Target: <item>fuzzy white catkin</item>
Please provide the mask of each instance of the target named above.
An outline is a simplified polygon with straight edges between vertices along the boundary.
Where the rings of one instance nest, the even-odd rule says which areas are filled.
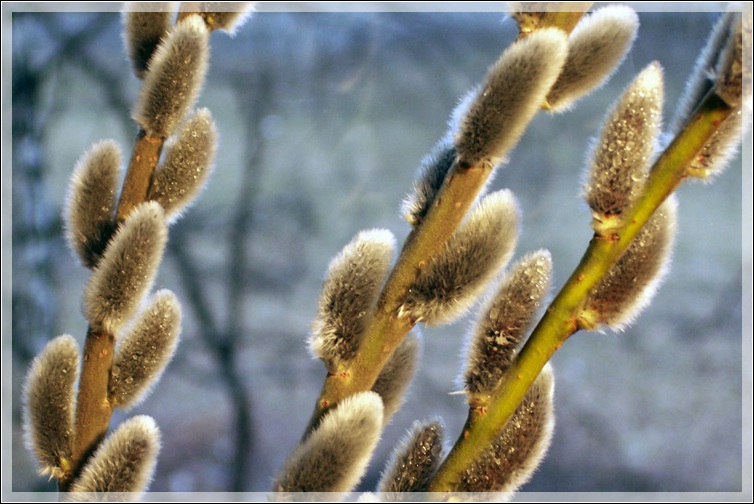
[[[194,104],[202,87],[208,66],[209,46],[209,33],[203,20],[197,16],[189,16],[177,24],[152,56],[139,99],[133,112],[133,119],[152,137],[166,138],[172,135],[180,121]]]
[[[410,432],[406,434],[399,444],[394,450],[381,477],[377,491],[385,493],[426,492],[430,482],[443,459],[444,453],[443,444],[444,428],[440,419],[434,419],[426,422],[415,422]],[[383,500],[402,500],[400,495],[385,494]]]
[[[468,102],[468,109],[460,121],[456,140],[459,162],[462,167],[481,166],[495,167],[516,143],[530,121],[542,105],[547,94],[560,73],[567,56],[567,42],[565,34],[561,30],[548,28],[537,31],[526,38],[518,41],[505,50],[499,59],[490,69],[485,81]]]
[[[596,329],[603,325],[616,330],[622,330],[637,317],[640,312],[648,305],[668,271],[676,231],[677,211],[677,202],[674,194],[660,206],[634,239],[627,250],[589,294],[581,318],[591,328]]]
[[[718,129],[697,156],[691,168],[704,178],[721,173],[727,167],[738,151],[743,135],[749,131],[752,119],[752,65],[751,61],[752,45],[752,6],[747,3],[743,13],[732,16],[727,44],[723,50],[717,65],[717,79],[715,84],[718,94],[733,108],[733,112]]]
[[[138,500],[151,482],[160,448],[160,433],[153,419],[147,416],[136,416],[124,422],[103,441],[89,460],[78,478],[72,485],[66,497],[68,501],[80,501],[84,500],[99,501],[103,499],[102,493],[107,492],[107,500]]]
[[[142,401],[159,378],[174,354],[177,347],[181,326],[181,309],[177,299],[173,293],[163,289],[155,294],[152,301],[138,317],[134,327],[120,339],[114,358],[109,387],[109,393],[112,404],[122,408],[131,408]]]
[[[157,201],[164,209],[169,222],[176,220],[185,209],[190,206],[204,187],[212,171],[212,166],[217,146],[217,129],[209,110],[201,107],[187,119],[176,139],[167,144],[164,162],[155,173],[147,199]]]
[[[313,356],[322,360],[331,372],[337,372],[340,364],[353,358],[358,349],[364,331],[370,319],[381,288],[386,278],[392,259],[395,239],[391,232],[379,228],[361,232],[349,242],[337,256],[330,263],[320,297],[317,316],[312,325],[312,331],[309,341],[309,347]]]
[[[431,326],[449,323],[464,315],[477,299],[488,282],[510,259],[517,240],[519,212],[515,198],[509,190],[502,190],[486,196],[470,214],[443,248],[419,274],[414,283],[410,286],[408,294],[400,310],[400,316],[407,316]]]
[[[491,446],[462,473],[457,490],[461,492],[500,492],[496,498],[509,499],[516,490],[530,479],[549,448],[554,427],[553,397],[554,385],[554,378],[551,365],[547,363],[544,367],[515,412]],[[484,499],[492,494],[479,496]]]
[[[467,368],[464,377],[464,388],[468,394],[489,394],[496,388],[505,371],[513,360],[522,341],[549,290],[552,262],[549,251],[541,250],[525,256],[512,266],[501,286],[485,305],[471,337]]]
[[[64,218],[68,244],[76,253],[85,266],[92,268],[96,265],[114,228],[113,214],[116,203],[117,187],[121,172],[121,152],[117,142],[110,140],[95,143],[77,162],[69,186]]]
[[[147,202],[136,207],[120,227],[106,249],[102,259],[93,273],[85,289],[84,296],[84,314],[94,330],[102,329],[113,334],[133,315],[138,308],[144,296],[150,289],[162,257],[167,240],[167,226],[162,208],[156,202]]]
[[[719,127],[690,164],[689,173],[711,182],[716,176],[720,175],[735,157],[740,150],[742,137],[750,130],[752,118],[751,102],[736,106],[731,114]]]
[[[65,474],[61,464],[64,459],[70,464],[75,398],[75,384],[77,383],[80,358],[78,345],[71,335],[62,335],[50,341],[32,363],[24,385],[24,405],[23,409],[25,440],[41,467],[40,472],[58,478]]]
[[[296,449],[286,462],[273,483],[273,490],[277,492],[350,492],[363,476],[372,453],[380,437],[383,421],[383,405],[379,396],[372,392],[362,392],[344,399],[331,411],[326,414],[315,431]]]
[[[547,96],[547,104],[556,112],[568,110],[577,100],[605,83],[618,67],[628,53],[636,37],[639,26],[639,16],[629,7],[617,5],[603,7],[581,19],[569,37],[568,42],[568,55],[562,71]]]
[[[676,112],[670,131],[677,135],[692,116],[694,111],[707,93],[714,87],[722,98],[733,107],[733,112],[719,127],[691,163],[689,173],[709,181],[723,172],[737,153],[743,136],[750,128],[752,117],[751,59],[741,60],[744,54],[751,55],[752,33],[752,7],[748,4],[742,15],[732,12],[725,13],[715,25],[696,64]]]
[[[633,80],[613,107],[595,145],[584,194],[587,203],[591,209],[597,227],[605,225],[629,209],[644,185],[649,162],[655,151],[660,132],[663,101],[663,72],[658,62],[652,62]]]
[[[144,77],[150,60],[162,39],[166,36],[170,28],[173,14],[171,2],[128,2],[123,13],[124,30],[123,34],[124,44],[135,74],[140,80]]]
[[[226,32],[232,36],[239,27],[248,20],[253,10],[254,2],[194,2],[192,3],[182,3],[181,8],[182,11],[186,9],[191,12],[197,12],[204,20],[207,26],[211,30],[221,30]]]
[[[372,391],[379,394],[384,404],[384,423],[388,424],[392,416],[403,404],[406,392],[419,365],[421,349],[421,339],[418,333],[418,329],[414,329],[403,340],[384,365],[372,387]]]
[[[697,59],[691,76],[687,82],[682,98],[678,102],[674,116],[669,129],[672,133],[677,134],[690,119],[692,114],[713,85],[712,76],[710,72],[716,65],[722,49],[725,45],[729,37],[729,32],[734,13],[730,12],[723,14],[716,22],[709,35],[705,46]]]
[[[717,94],[731,107],[739,106],[746,96],[750,101],[752,72],[751,67],[751,52],[747,53],[748,60],[746,64],[749,68],[744,68],[744,45],[751,49],[751,8],[749,5],[749,18],[745,24],[742,13],[735,13],[731,19],[726,44],[722,49],[715,69],[716,77],[715,82]]]
[[[422,159],[421,165],[417,178],[413,186],[413,191],[404,201],[402,205],[402,212],[406,220],[415,227],[424,219],[444,182],[446,176],[456,161],[457,155],[452,136],[446,136],[434,146],[429,154]]]

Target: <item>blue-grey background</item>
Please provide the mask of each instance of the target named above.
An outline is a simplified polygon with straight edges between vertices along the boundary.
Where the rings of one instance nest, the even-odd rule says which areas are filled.
[[[328,260],[362,228],[385,227],[402,240],[409,230],[399,215],[400,202],[410,188],[418,162],[443,132],[449,111],[515,37],[515,24],[499,13],[429,12],[257,12],[233,37],[213,33],[211,67],[199,104],[213,111],[221,137],[214,175],[198,202],[173,229],[156,287],[173,289],[183,303],[184,327],[178,354],[148,399],[128,414],[116,413],[113,425],[132,414],[151,414],[160,427],[164,439],[152,491],[266,491],[276,469],[293,448],[307,422],[325,373],[322,365],[308,357],[305,342]],[[555,355],[557,424],[551,451],[526,491],[622,491],[739,492],[750,487],[750,461],[742,467],[742,444],[751,445],[751,375],[750,349],[751,235],[741,223],[750,222],[751,200],[742,208],[742,190],[751,192],[751,157],[745,164],[739,156],[713,184],[687,183],[680,190],[680,223],[672,270],[651,306],[622,334],[579,333]],[[12,420],[12,438],[3,438],[3,476],[3,493],[55,489],[36,473],[30,453],[24,448],[20,421],[21,387],[30,361],[50,338],[68,332],[82,342],[86,326],[79,307],[88,272],[69,253],[62,237],[61,212],[73,164],[91,144],[105,138],[117,139],[128,156],[136,129],[128,114],[140,88],[123,54],[118,13],[14,12],[11,25],[3,25],[12,27],[12,58],[3,60],[4,119],[10,119],[7,97],[12,90],[12,121],[4,120],[4,147],[12,140],[12,165],[3,153],[3,253],[6,258],[12,230],[12,277],[3,263],[3,362],[12,361],[12,381],[3,381],[3,420]],[[573,269],[590,239],[589,214],[578,196],[588,147],[608,109],[634,75],[655,59],[665,68],[668,119],[717,13],[642,12],[638,42],[609,84],[562,115],[539,114],[492,185],[513,189],[524,215],[517,256],[542,247],[552,251],[557,289]],[[453,442],[467,414],[462,396],[452,395],[471,316],[449,328],[424,330],[423,362],[403,408],[387,428],[362,486],[372,490],[390,450],[414,420],[441,415]],[[12,182],[12,227],[6,211]],[[301,4],[296,10],[316,10],[316,6]],[[751,135],[743,143],[750,154]]]

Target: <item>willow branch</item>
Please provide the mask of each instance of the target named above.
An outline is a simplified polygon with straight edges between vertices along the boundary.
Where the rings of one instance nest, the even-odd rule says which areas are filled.
[[[325,412],[339,401],[355,393],[370,390],[387,360],[417,321],[400,310],[412,286],[422,271],[441,250],[453,235],[492,172],[494,166],[515,143],[533,115],[521,108],[515,113],[507,112],[520,118],[517,124],[495,124],[500,118],[483,116],[482,106],[494,109],[504,106],[500,103],[486,103],[481,96],[473,106],[479,123],[465,125],[457,140],[466,154],[459,153],[426,215],[416,226],[408,238],[378,300],[370,325],[365,329],[357,356],[342,372],[328,374],[303,439],[312,432]],[[504,54],[496,65],[491,68],[488,86],[499,85],[506,90],[506,99],[526,103],[527,98],[541,92],[544,97],[558,74],[554,74],[546,90],[538,88],[545,79],[529,78],[538,82],[532,89],[517,89],[505,75],[504,67],[513,73],[519,69],[513,62],[519,57],[515,51]],[[550,49],[551,60],[544,59],[537,64],[550,63],[560,71],[562,60],[555,66],[558,57],[551,54],[558,32],[552,29],[549,35],[535,40]],[[478,137],[490,137],[484,145],[479,145]],[[482,135],[474,128],[488,128]],[[531,47],[531,54],[537,54],[536,45]],[[508,90],[517,96],[507,96]],[[535,41],[534,36],[524,43]],[[505,133],[495,131],[496,126]],[[466,128],[474,130],[473,135]]]
[[[443,464],[430,487],[431,492],[453,491],[463,470],[495,439],[501,425],[505,425],[546,363],[568,338],[581,328],[578,318],[588,294],[618,260],[654,212],[688,175],[688,167],[711,137],[734,110],[715,94],[711,92],[704,100],[691,120],[656,161],[646,182],[644,191],[625,218],[623,226],[601,235],[595,234],[580,263],[552,303],[502,380],[503,385],[491,397],[485,414],[470,418],[456,444]]]

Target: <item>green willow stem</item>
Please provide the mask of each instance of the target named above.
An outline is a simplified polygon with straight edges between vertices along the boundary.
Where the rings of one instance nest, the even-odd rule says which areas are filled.
[[[487,406],[486,414],[470,417],[453,449],[442,465],[429,488],[430,492],[449,492],[455,490],[463,472],[495,439],[514,412],[545,364],[567,339],[580,328],[578,320],[588,294],[622,255],[653,213],[680,184],[688,174],[688,167],[712,136],[733,111],[719,96],[711,92],[705,98],[690,121],[653,165],[641,195],[625,218],[623,226],[609,234],[595,235],[576,269],[551,304],[516,359],[501,380],[502,386],[493,393]]]

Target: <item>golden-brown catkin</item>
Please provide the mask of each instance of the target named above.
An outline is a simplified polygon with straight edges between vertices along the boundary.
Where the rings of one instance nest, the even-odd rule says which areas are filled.
[[[421,338],[416,327],[402,341],[387,361],[380,372],[371,390],[380,395],[384,406],[384,423],[388,424],[392,416],[403,404],[406,392],[419,365],[421,350]]]
[[[567,111],[577,100],[605,83],[620,65],[632,46],[639,28],[639,20],[637,15],[629,6],[611,5],[602,8],[582,18],[568,38],[568,56],[561,72],[546,98],[547,104],[553,112]]]
[[[511,12],[511,16],[516,22],[518,26],[520,34],[527,35],[531,33],[540,27],[541,21],[545,14],[550,2],[509,2],[508,7]]]
[[[316,429],[291,455],[275,479],[272,489],[277,492],[350,492],[363,476],[372,453],[380,436],[383,423],[383,406],[379,395],[373,392],[361,392],[340,401],[335,409],[326,414]]]
[[[549,447],[554,427],[553,397],[554,385],[554,378],[551,366],[548,362],[541,371],[515,412],[490,447],[462,473],[459,484],[456,490],[460,492],[498,492],[503,495],[494,496],[495,500],[510,498],[515,491],[530,479]],[[490,498],[491,494],[483,497]]]
[[[110,401],[113,405],[123,408],[130,408],[138,404],[145,398],[152,386],[156,383],[175,352],[180,334],[181,314],[180,304],[174,294],[166,289],[155,294],[151,303],[138,316],[134,326],[120,339],[114,358],[109,386]]]
[[[645,68],[632,82],[612,109],[596,143],[589,168],[588,179],[584,191],[584,197],[591,210],[594,219],[593,225],[598,232],[621,223],[621,215],[628,210],[642,189],[647,173],[647,167],[654,152],[660,131],[663,100],[663,75],[661,66],[656,61]]]
[[[483,166],[493,167],[498,164],[519,139],[527,125],[539,109],[561,70],[567,55],[567,42],[565,34],[561,30],[548,28],[536,31],[525,39],[518,41],[505,50],[499,59],[490,69],[485,81],[468,102],[468,109],[460,121],[456,142],[460,167]]]
[[[221,30],[233,35],[238,28],[249,18],[253,10],[253,2],[185,2],[181,4],[181,12],[196,12],[205,22],[210,31]]]
[[[93,273],[85,289],[84,296],[84,315],[94,330],[103,329],[113,335],[133,315],[138,308],[144,296],[150,289],[160,263],[167,239],[167,228],[163,211],[160,205],[154,202],[147,202],[136,207],[120,227],[106,249],[102,259]]]
[[[82,263],[88,268],[92,268],[97,264],[114,229],[114,212],[117,188],[121,172],[121,152],[117,142],[110,140],[105,140],[95,144],[80,158],[75,167],[68,190],[64,219],[68,244],[77,254]]]
[[[473,331],[469,347],[467,368],[464,375],[464,387],[468,395],[489,394],[495,389],[504,373],[514,358],[519,346],[548,293],[552,268],[552,261],[549,251],[541,250],[525,256],[512,267],[497,292],[489,300],[481,311],[481,316]]]
[[[322,360],[330,372],[337,372],[340,364],[353,358],[358,349],[363,333],[371,317],[374,306],[391,264],[395,242],[394,236],[387,230],[376,229],[360,232],[330,263],[319,301],[317,317],[313,323],[309,346],[312,355]]]
[[[429,210],[445,180],[446,176],[455,162],[457,157],[456,149],[451,136],[447,135],[441,141],[436,144],[428,155],[423,157],[417,178],[413,185],[413,192],[407,196],[402,205],[402,212],[406,220],[415,228],[423,220]]]
[[[99,501],[103,499],[111,501],[138,500],[152,479],[160,446],[160,433],[153,419],[147,416],[137,416],[127,420],[105,439],[85,465],[79,477],[75,480],[66,496],[69,501],[80,501],[84,500]],[[97,495],[107,492],[107,496]]]
[[[438,325],[451,322],[464,315],[477,299],[488,282],[510,259],[517,240],[519,212],[515,198],[509,190],[503,190],[485,196],[443,248],[419,274],[409,289],[407,296],[400,310],[400,316],[410,317],[415,322],[421,321],[428,325]]]
[[[516,21],[519,28],[519,38],[524,38],[536,30],[551,27],[555,27],[569,31],[567,27],[557,24],[558,18],[557,13],[582,13],[588,10],[594,2],[508,2],[508,8],[512,16]]]
[[[217,146],[217,129],[209,110],[201,107],[187,119],[176,139],[167,144],[164,162],[154,175],[148,194],[147,199],[157,201],[164,209],[169,222],[174,221],[196,198],[203,188],[211,173],[213,161]]]
[[[174,2],[128,2],[123,12],[123,18],[124,30],[123,34],[124,44],[135,74],[138,78],[143,79],[152,56],[163,38],[169,32],[174,12]]]
[[[439,418],[423,422],[416,421],[411,430],[403,438],[395,449],[386,465],[377,488],[379,492],[384,493],[383,500],[389,501],[396,500],[403,500],[400,495],[390,495],[395,493],[416,492],[426,492],[428,486],[444,457],[443,439],[444,435],[444,427],[441,420]]]
[[[208,66],[209,46],[209,33],[202,19],[196,16],[189,16],[178,23],[160,45],[152,57],[137,104],[133,112],[133,118],[150,137],[166,138],[172,135],[179,123],[194,104],[202,87]]]
[[[23,411],[25,438],[27,445],[33,452],[40,466],[40,474],[48,474],[52,477],[61,478],[71,467],[71,448],[75,402],[75,387],[78,377],[80,359],[78,345],[71,335],[62,335],[50,341],[32,363],[25,382],[23,391],[24,403]]]
[[[582,327],[589,329],[597,329],[604,325],[616,330],[622,330],[648,305],[669,269],[670,259],[675,236],[677,216],[677,203],[674,195],[660,206],[634,239],[627,250],[589,294],[583,311],[579,318]]]

